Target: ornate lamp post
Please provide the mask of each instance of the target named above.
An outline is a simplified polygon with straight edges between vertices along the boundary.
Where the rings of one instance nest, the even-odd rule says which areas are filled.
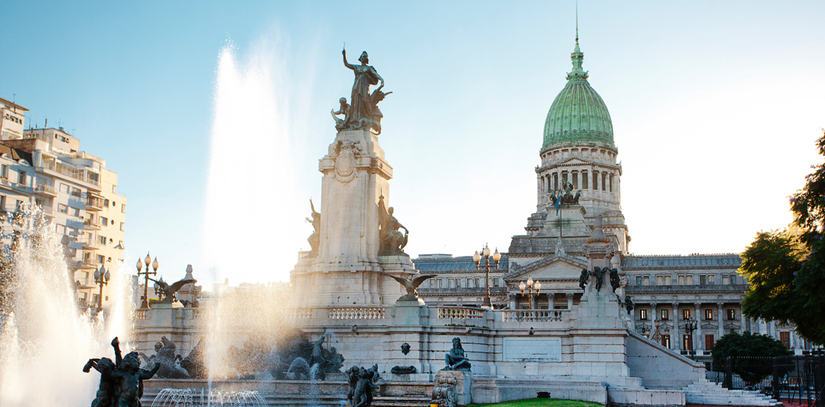
[[[140,259],[137,261],[136,266],[138,273],[138,279],[141,275],[145,275],[144,294],[141,304],[141,308],[148,308],[148,279],[149,275],[157,275],[157,270],[159,266],[157,256],[153,262],[148,252],[147,255],[143,260],[146,265],[146,272],[141,272],[143,265]],[[149,271],[150,262],[151,263],[154,271]]]
[[[108,284],[108,282],[110,279],[110,273],[102,264],[99,269],[94,272],[94,278],[95,282],[100,288],[98,301],[97,308],[97,313],[101,312],[102,308],[102,302],[103,298],[102,293],[103,287]]]
[[[525,295],[525,289],[530,305],[530,309],[534,309],[533,302],[533,296],[538,296],[541,287],[541,283],[536,280],[535,284],[531,277],[527,281],[526,286],[524,282],[519,283],[519,288],[522,294]]]
[[[490,295],[490,291],[489,272],[490,268],[498,269],[500,259],[502,258],[496,247],[495,253],[491,255],[489,248],[486,243],[485,246],[482,250],[482,255],[477,250],[473,256],[477,271],[478,270],[483,267],[485,271],[485,295],[483,300],[482,307],[492,309],[492,305]],[[480,264],[483,257],[484,265]],[[493,264],[490,263],[492,258]]]
[[[690,339],[690,355],[695,357],[695,346],[693,342],[693,333],[697,328],[697,320],[691,319],[693,318],[688,318],[685,322],[685,331],[688,335]]]
[[[159,299],[163,299],[163,291],[160,287],[159,283],[163,283],[164,281],[162,275],[159,280],[154,285],[154,290],[156,295]]]

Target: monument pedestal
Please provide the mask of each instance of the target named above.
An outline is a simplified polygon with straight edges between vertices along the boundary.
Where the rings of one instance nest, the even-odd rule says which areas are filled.
[[[407,255],[387,256],[378,256],[380,245],[379,226],[380,216],[378,203],[381,196],[389,204],[389,180],[392,176],[392,167],[386,161],[376,135],[371,130],[343,130],[338,132],[335,139],[329,146],[328,153],[320,160],[319,171],[323,173],[318,252],[302,256],[291,275],[295,292],[304,295],[295,302],[301,307],[356,307],[388,305],[406,292],[401,286],[380,275],[384,272],[406,278],[416,273],[414,266]]]

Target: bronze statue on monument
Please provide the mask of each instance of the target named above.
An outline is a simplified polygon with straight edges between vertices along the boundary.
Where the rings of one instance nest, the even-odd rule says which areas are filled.
[[[354,65],[347,62],[345,48],[342,52],[344,66],[352,70],[355,76],[349,105],[344,97],[339,100],[340,107],[337,112],[333,111],[332,114],[335,121],[337,130],[362,130],[371,129],[377,134],[381,134],[381,120],[383,116],[377,104],[393,92],[383,92],[384,81],[375,68],[369,65],[369,56],[365,50],[359,57],[360,65]],[[371,94],[369,87],[372,85],[379,85]],[[338,118],[337,115],[344,115],[343,119]]]
[[[407,255],[402,251],[408,241],[408,236],[409,232],[407,228],[400,224],[397,219],[393,216],[394,210],[391,206],[388,210],[384,203],[383,194],[379,198],[378,208],[379,224],[379,240],[380,244],[379,253],[380,256],[389,255]],[[404,229],[403,233],[398,229]]]

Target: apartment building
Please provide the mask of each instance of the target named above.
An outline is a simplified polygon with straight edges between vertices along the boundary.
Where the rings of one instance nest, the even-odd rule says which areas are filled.
[[[79,306],[96,309],[100,303],[105,310],[111,303],[110,286],[104,286],[102,291],[95,281],[94,274],[102,265],[109,271],[123,262],[126,198],[117,193],[118,174],[106,168],[106,160],[80,150],[80,141],[62,128],[25,129],[25,113],[29,110],[0,98],[0,106],[3,116],[0,141],[0,209],[5,213],[12,213],[25,203],[32,203],[39,206],[58,234],[66,236],[69,271],[75,283]]]

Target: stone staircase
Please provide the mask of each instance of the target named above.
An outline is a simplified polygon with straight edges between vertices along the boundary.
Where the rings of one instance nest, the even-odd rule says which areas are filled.
[[[690,385],[684,388],[686,404],[696,404],[720,406],[730,405],[739,406],[782,406],[782,403],[760,393],[755,391],[735,390],[730,390],[723,387],[720,384],[707,381],[702,381]]]

